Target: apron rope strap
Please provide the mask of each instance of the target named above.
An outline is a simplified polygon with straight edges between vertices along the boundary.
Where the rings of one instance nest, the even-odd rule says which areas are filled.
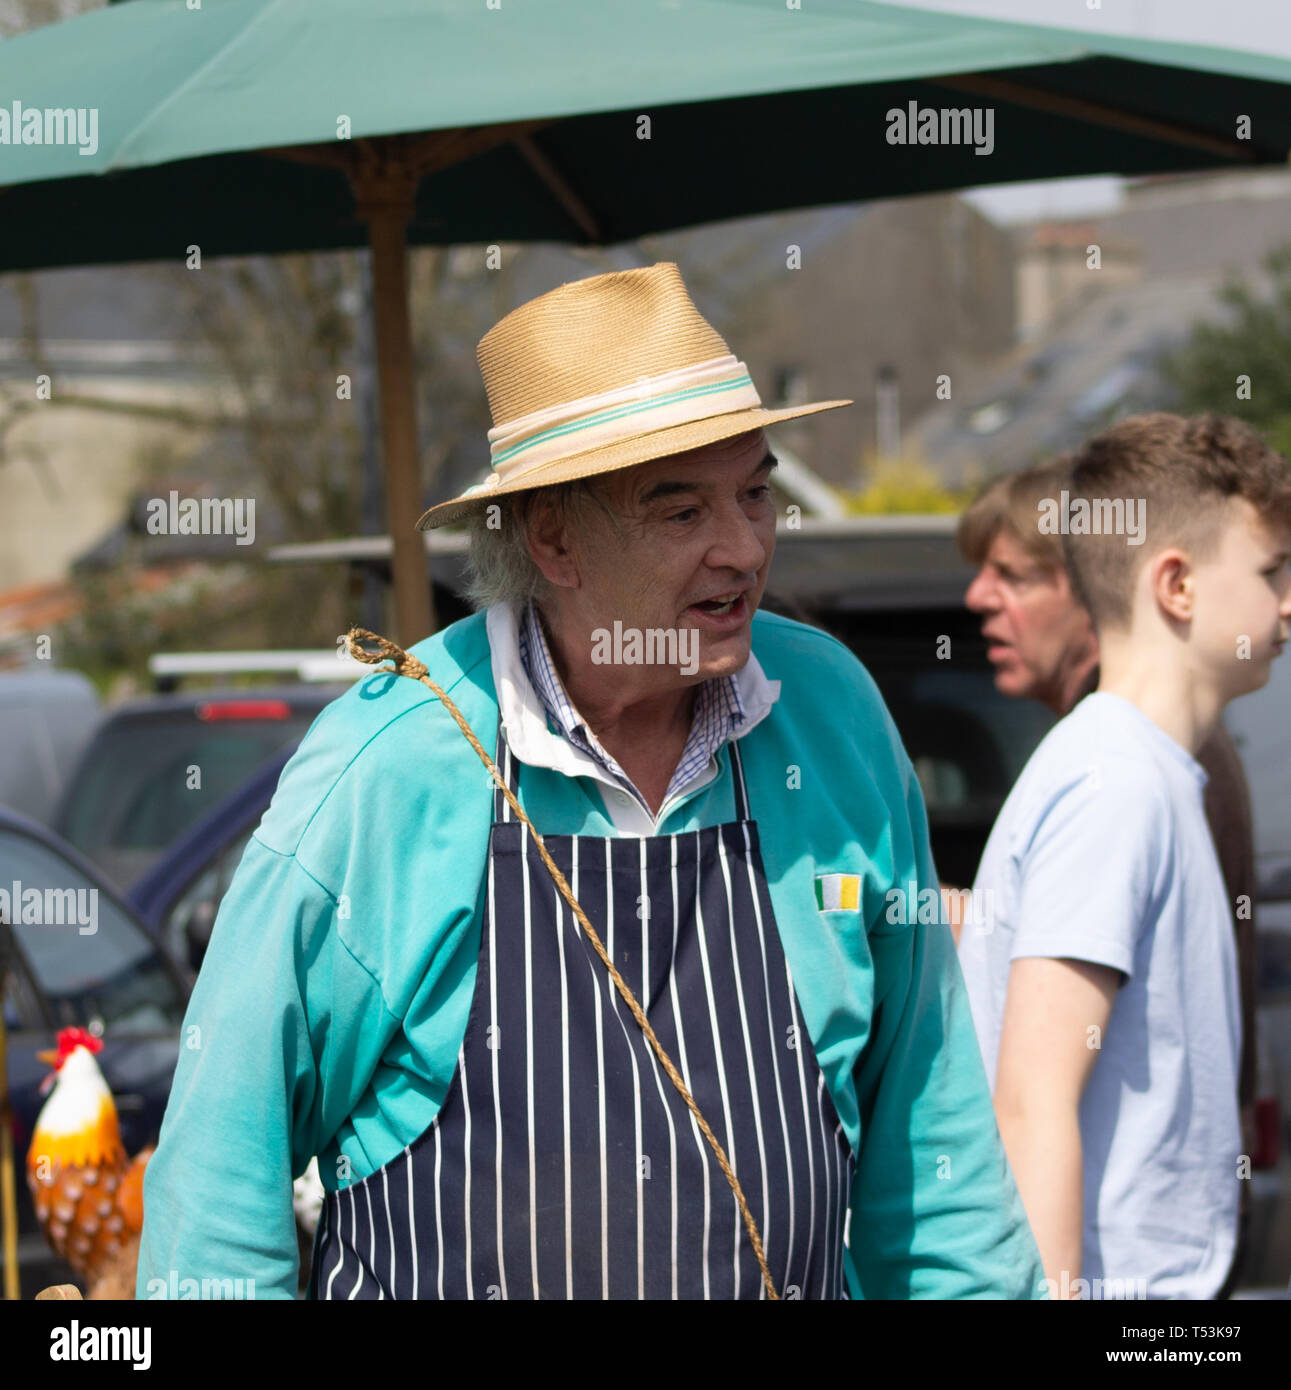
[[[770,1299],[779,1300],[769,1269],[760,1235],[736,1175],[722,1147],[677,1070],[660,1043],[641,1006],[607,954],[601,940],[572,893],[563,874],[551,858],[542,839],[502,777],[499,770],[447,693],[429,677],[427,666],[394,643],[361,627],[352,627],[348,635],[349,653],[359,661],[372,666],[389,659],[394,667],[382,667],[373,674],[386,673],[407,676],[425,685],[439,698],[490,773],[519,819],[528,827],[545,866],[610,975],[617,990],[650,1043],[660,1063],[696,1120],[735,1196]],[[362,644],[379,647],[379,651],[368,651]]]

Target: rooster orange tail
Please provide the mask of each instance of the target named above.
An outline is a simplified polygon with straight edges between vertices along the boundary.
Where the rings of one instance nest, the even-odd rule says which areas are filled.
[[[145,1168],[156,1146],[146,1146],[136,1155],[123,1175],[117,1194],[117,1204],[127,1229],[137,1233],[141,1231],[143,1220],[143,1181]]]

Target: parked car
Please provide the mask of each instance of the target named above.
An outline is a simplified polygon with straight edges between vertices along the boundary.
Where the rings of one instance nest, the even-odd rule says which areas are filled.
[[[90,681],[78,671],[25,669],[0,672],[0,804],[48,825],[68,779],[102,717],[98,694]]]
[[[857,654],[873,677],[893,717],[924,794],[935,864],[942,881],[970,888],[992,826],[1012,786],[1032,752],[1056,719],[1039,703],[1013,699],[998,693],[975,617],[959,609],[932,608],[868,611],[817,609],[818,621]],[[954,657],[939,662],[934,653],[945,638]]]
[[[125,1148],[131,1155],[158,1136],[178,1054],[187,990],[182,973],[94,866],[38,823],[0,808],[0,885],[8,895],[14,882],[22,885],[24,900],[29,889],[94,893],[95,931],[82,934],[77,925],[32,924],[13,908],[0,926],[7,962],[3,1004],[8,1040],[7,1066],[13,1113],[17,1182],[20,1284],[23,1299],[49,1284],[76,1281],[73,1272],[54,1255],[37,1225],[25,1179],[25,1158],[37,1116],[45,1100],[38,1088],[50,1069],[36,1054],[53,1046],[58,1029],[78,1025],[102,1036],[104,1047],[97,1059],[115,1099]]]
[[[164,853],[154,866],[131,886],[126,898],[147,929],[156,936],[192,979],[196,978],[222,899],[250,837],[269,806],[283,769],[298,746],[294,741],[272,756],[256,773],[188,829]]]
[[[344,684],[301,684],[262,689],[203,693],[181,692],[131,701],[114,710],[101,725],[73,773],[52,826],[123,890],[148,870],[174,840],[242,784],[282,747],[296,744],[322,708],[346,688]]]

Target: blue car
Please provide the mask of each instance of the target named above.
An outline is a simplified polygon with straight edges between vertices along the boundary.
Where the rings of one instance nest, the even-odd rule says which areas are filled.
[[[24,1300],[50,1284],[77,1281],[73,1272],[54,1255],[38,1226],[25,1180],[25,1160],[37,1116],[46,1098],[39,1089],[50,1069],[36,1054],[53,1047],[58,1029],[78,1025],[102,1036],[104,1046],[96,1059],[115,1098],[123,1143],[130,1155],[157,1139],[180,1047],[180,1028],[189,990],[182,970],[91,863],[39,823],[0,808],[0,950],[5,956],[6,980],[2,992],[8,1043],[7,1072],[13,1112],[17,1188],[20,1289]],[[35,906],[58,900],[93,907],[84,932],[73,913],[40,913]]]
[[[145,926],[183,968],[191,983],[199,970],[220,903],[250,837],[269,806],[281,774],[299,744],[293,739],[236,789],[179,837],[149,871],[130,885],[126,898]]]
[[[295,747],[323,707],[348,687],[337,684],[302,684],[251,690],[183,691],[129,701],[108,713],[67,782],[51,828],[95,863],[108,879],[125,891],[158,862],[182,834],[235,793],[266,761],[287,746]]]

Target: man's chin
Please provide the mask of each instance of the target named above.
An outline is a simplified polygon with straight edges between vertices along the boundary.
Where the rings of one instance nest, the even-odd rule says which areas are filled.
[[[719,636],[706,633],[701,635],[698,671],[694,679],[701,681],[735,674],[747,664],[751,653],[750,635],[747,628],[743,631]]]
[[[1032,676],[1025,668],[1010,663],[1003,666],[997,666],[994,675],[994,683],[998,692],[1011,698],[1026,698],[1032,695],[1034,684]]]

